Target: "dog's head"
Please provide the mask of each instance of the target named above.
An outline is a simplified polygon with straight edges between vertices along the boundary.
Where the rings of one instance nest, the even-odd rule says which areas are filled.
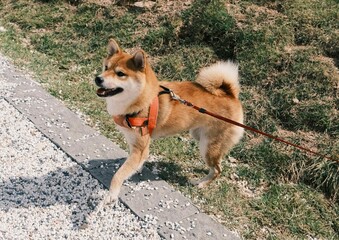
[[[103,72],[95,78],[95,83],[99,88],[97,91],[97,95],[106,99],[108,112],[112,115],[120,115],[133,113],[141,110],[149,105],[153,99],[158,94],[159,84],[155,75],[155,74],[147,61],[145,52],[141,50],[137,51],[132,55],[122,51],[115,40],[111,39],[108,44],[108,56],[104,59],[103,66]]]
[[[116,97],[116,100],[123,99],[128,96],[131,97],[132,94],[138,95],[143,88],[145,84],[145,78],[146,58],[145,54],[141,49],[132,55],[126,53],[122,51],[118,45],[115,40],[111,39],[108,45],[108,56],[104,59],[103,66],[103,72],[95,78],[95,82],[98,87],[97,94],[100,97]]]

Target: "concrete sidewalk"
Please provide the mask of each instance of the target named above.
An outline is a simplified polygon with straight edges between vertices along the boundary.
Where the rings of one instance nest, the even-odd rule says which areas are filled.
[[[10,85],[10,90],[4,90],[0,88],[0,99],[3,99],[31,121],[38,130],[49,139],[79,166],[94,177],[107,188],[114,173],[126,158],[127,153],[98,132],[86,125],[76,114],[71,111],[60,101],[49,94],[37,83],[13,67],[5,58],[0,55],[0,77]],[[147,168],[143,168],[142,172],[133,176],[124,186],[120,195],[120,201],[136,215],[140,220],[146,223],[152,222],[160,237],[166,239],[240,239],[235,234],[227,230],[220,224],[194,206],[191,201],[175,190],[168,184],[150,172]],[[0,211],[2,206],[0,203]]]

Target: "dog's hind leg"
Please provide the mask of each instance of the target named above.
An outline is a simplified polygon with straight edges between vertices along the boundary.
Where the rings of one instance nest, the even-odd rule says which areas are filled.
[[[139,136],[134,143],[130,144],[130,154],[127,159],[124,163],[118,170],[113,177],[111,183],[108,195],[104,198],[104,203],[108,203],[116,201],[120,192],[121,187],[124,181],[126,180],[140,169],[147,158],[149,154],[149,147],[151,139],[148,134],[145,136]]]
[[[204,139],[201,139],[199,143],[200,147],[200,151],[202,156],[206,163],[209,167],[209,171],[208,175],[203,178],[199,180],[191,180],[192,185],[196,185],[200,188],[204,187],[220,175],[221,171],[221,166],[222,152],[218,151],[221,147],[212,144],[208,144],[204,143]]]
[[[191,183],[201,188],[204,187],[210,183],[221,174],[222,169],[221,165],[221,161],[224,155],[233,147],[234,143],[224,138],[227,137],[226,132],[218,132],[217,134],[213,134],[209,133],[205,134],[204,131],[200,131],[200,136],[199,147],[201,156],[209,167],[209,171],[208,175],[203,178],[199,180],[192,180]]]

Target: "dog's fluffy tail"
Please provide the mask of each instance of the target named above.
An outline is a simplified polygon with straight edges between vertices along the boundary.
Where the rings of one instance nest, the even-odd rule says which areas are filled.
[[[196,82],[203,86],[206,90],[215,95],[220,96],[224,96],[225,94],[230,95],[236,98],[238,98],[240,91],[240,86],[238,78],[239,78],[238,69],[238,65],[230,61],[225,62],[218,62],[208,67],[203,68],[198,75]]]

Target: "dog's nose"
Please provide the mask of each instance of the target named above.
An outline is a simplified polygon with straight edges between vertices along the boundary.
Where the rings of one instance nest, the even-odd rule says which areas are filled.
[[[95,78],[95,82],[97,86],[101,86],[101,85],[104,81],[104,79],[102,77],[98,76]]]

